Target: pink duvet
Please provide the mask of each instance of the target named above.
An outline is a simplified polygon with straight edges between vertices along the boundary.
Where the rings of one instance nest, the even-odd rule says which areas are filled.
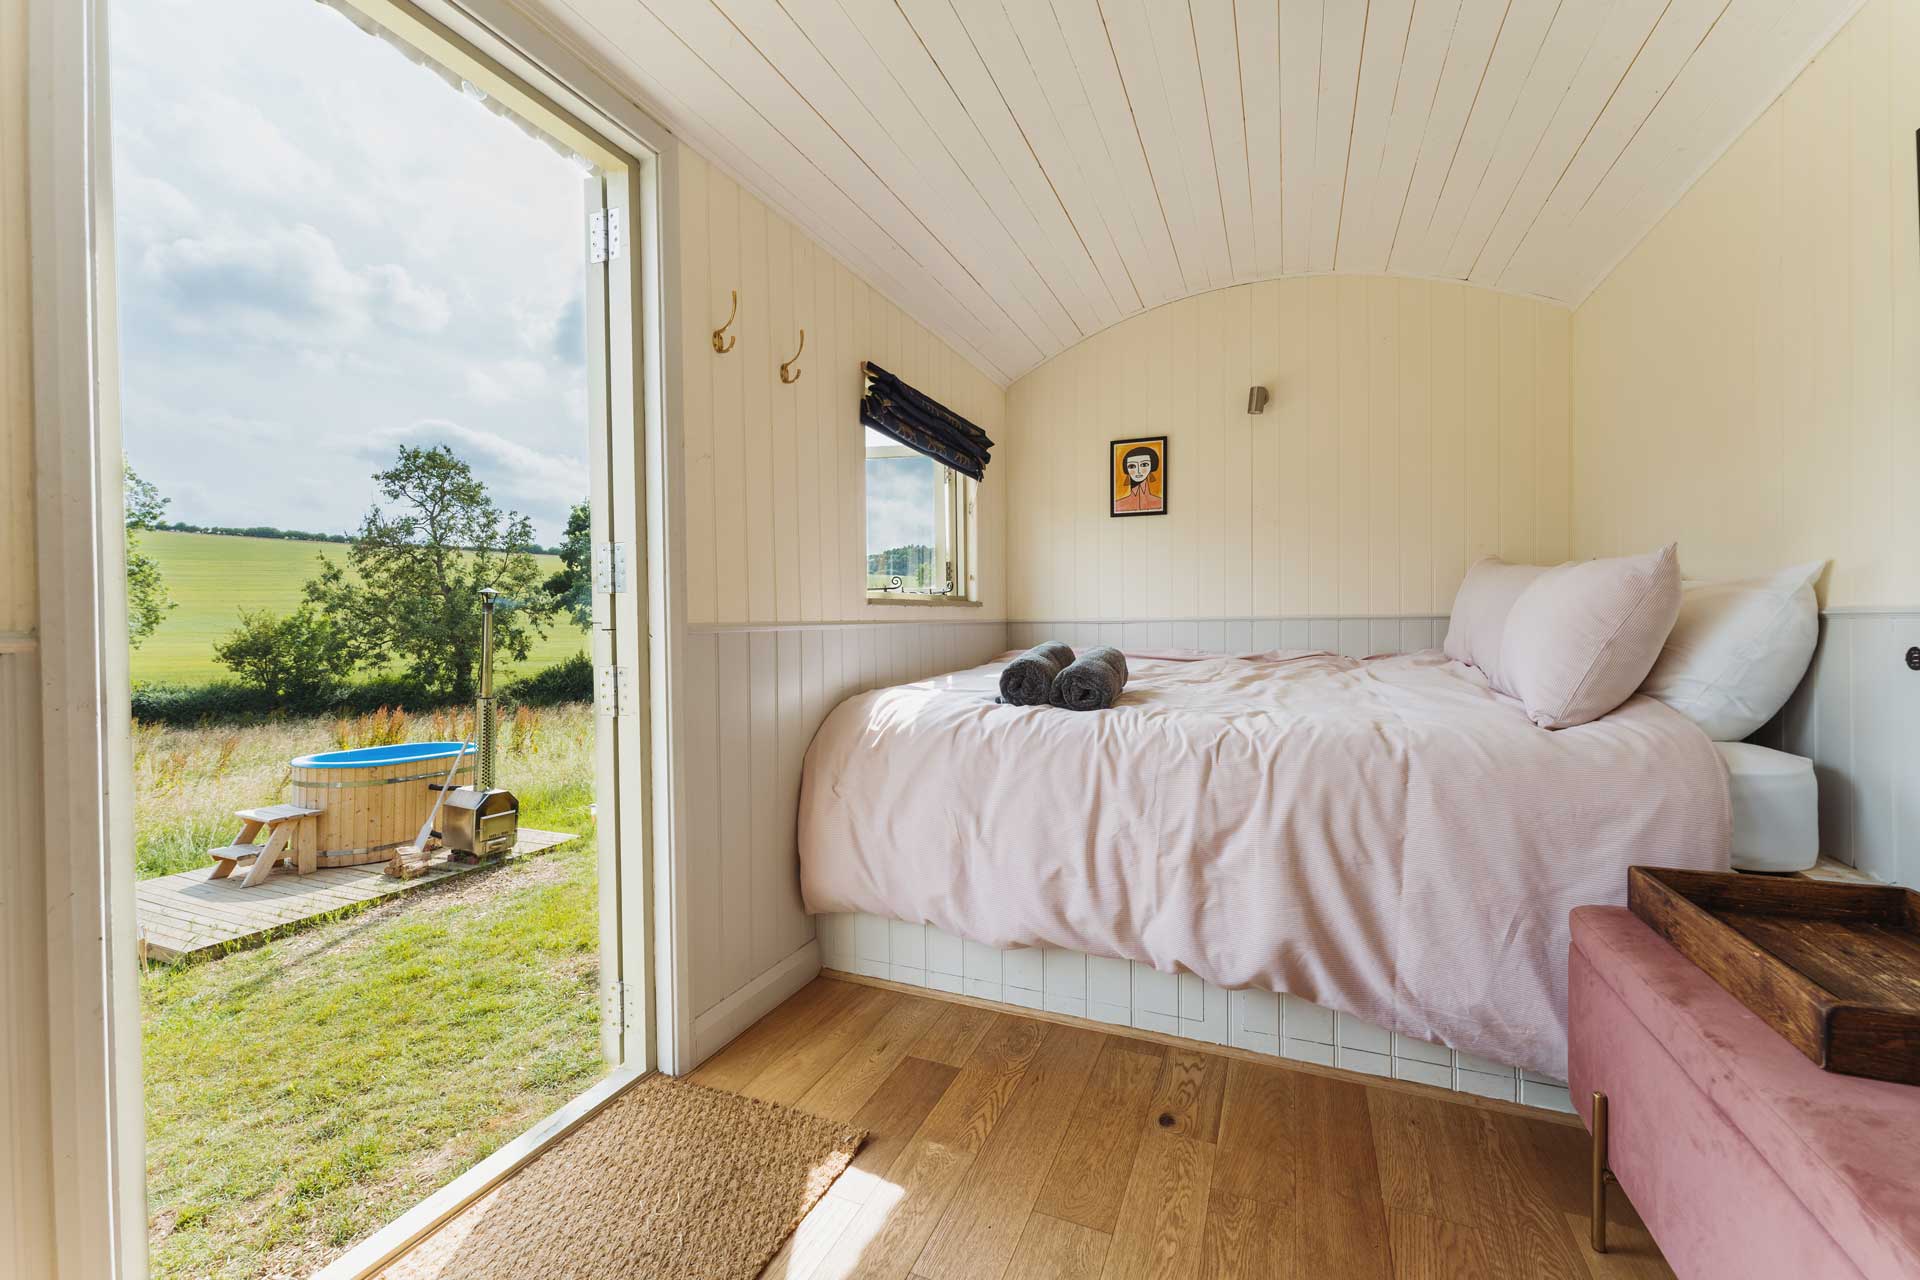
[[[925,924],[995,947],[1050,946],[1137,961],[1218,984],[1286,992],[1407,1035],[1565,1078],[1568,911],[1579,904],[1622,904],[1630,863],[1725,870],[1730,853],[1726,772],[1709,740],[1681,714],[1640,695],[1595,723],[1553,732],[1533,726],[1517,702],[1492,692],[1474,670],[1434,652],[1360,660],[1322,653],[1128,655],[1133,676],[1116,708],[1089,713],[996,704],[998,663],[853,697],[828,716],[807,754],[798,822],[802,888],[810,912],[865,912]]]

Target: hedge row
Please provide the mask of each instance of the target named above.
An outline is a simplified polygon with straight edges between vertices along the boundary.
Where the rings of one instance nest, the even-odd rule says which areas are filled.
[[[456,700],[425,690],[405,677],[385,677],[349,683],[326,698],[305,701],[283,698],[258,688],[227,680],[198,685],[152,683],[135,686],[131,696],[132,718],[137,721],[183,728],[211,723],[255,723],[277,717],[361,714],[386,707],[422,712],[454,705]],[[594,679],[591,659],[583,654],[505,683],[500,690],[502,704],[544,706],[593,700]]]

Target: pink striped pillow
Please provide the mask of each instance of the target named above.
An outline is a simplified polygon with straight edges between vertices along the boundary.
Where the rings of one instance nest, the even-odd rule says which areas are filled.
[[[1535,723],[1550,729],[1570,728],[1600,718],[1634,694],[1655,663],[1679,613],[1681,584],[1675,544],[1645,555],[1567,563],[1544,572],[1516,599],[1508,616],[1500,652],[1504,678]]]
[[[1442,651],[1449,657],[1479,669],[1494,689],[1511,696],[1515,693],[1507,681],[1501,659],[1503,639],[1509,615],[1517,599],[1541,575],[1548,571],[1547,566],[1509,563],[1496,557],[1484,557],[1471,566],[1456,594]]]

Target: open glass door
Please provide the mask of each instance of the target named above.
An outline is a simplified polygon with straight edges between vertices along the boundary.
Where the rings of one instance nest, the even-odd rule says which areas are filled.
[[[163,0],[110,0],[118,127],[114,129],[129,512],[136,612],[132,741],[152,1274],[260,1277],[391,1254],[464,1189],[528,1155],[570,1115],[654,1062],[647,527],[646,236],[638,200],[652,172],[410,4],[383,0],[207,0],[183,10]],[[509,849],[458,848],[442,788],[492,780],[517,796],[520,839]],[[466,764],[480,739],[476,668],[482,587],[497,592],[499,722],[494,779]],[[294,199],[245,163],[249,144],[271,151],[279,171],[317,175]]]

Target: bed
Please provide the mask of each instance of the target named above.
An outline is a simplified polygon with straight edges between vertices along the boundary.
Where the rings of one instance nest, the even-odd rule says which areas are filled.
[[[1364,659],[1300,651],[1231,656],[1178,652],[1128,654],[1133,677],[1114,709],[1092,713],[999,705],[996,680],[1003,661],[853,697],[830,713],[807,753],[798,820],[803,897],[811,913],[861,912],[935,927],[991,947],[1054,947],[1142,963],[1224,987],[1284,992],[1417,1039],[1564,1079],[1568,913],[1574,905],[1622,903],[1628,864],[1726,869],[1730,823],[1725,769],[1709,739],[1682,714],[1640,695],[1590,725],[1547,732],[1470,667],[1429,652]]]

